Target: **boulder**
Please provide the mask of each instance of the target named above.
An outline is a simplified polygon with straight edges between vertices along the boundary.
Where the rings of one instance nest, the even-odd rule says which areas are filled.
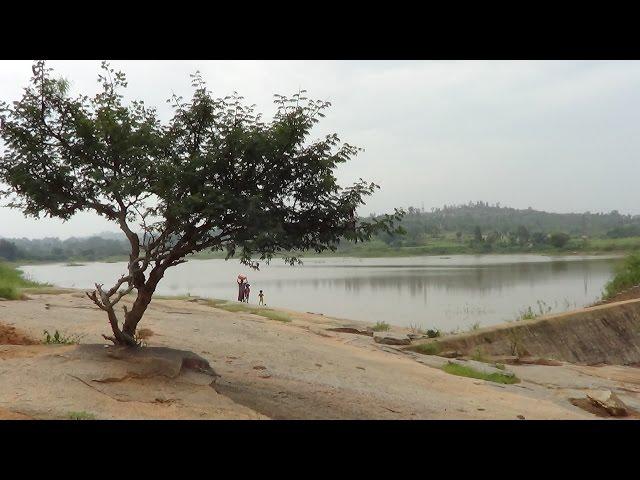
[[[373,338],[376,343],[392,345],[411,345],[411,340],[406,334],[402,334],[385,331],[382,332],[374,332]]]
[[[604,391],[595,391],[587,394],[587,397],[591,403],[606,410],[610,415],[618,417],[627,416],[628,412],[626,405],[619,398],[616,394],[608,390]]]

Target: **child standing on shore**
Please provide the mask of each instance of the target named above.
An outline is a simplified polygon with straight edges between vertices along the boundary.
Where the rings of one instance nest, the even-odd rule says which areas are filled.
[[[260,290],[259,293],[259,305],[264,305],[264,295],[262,290]]]

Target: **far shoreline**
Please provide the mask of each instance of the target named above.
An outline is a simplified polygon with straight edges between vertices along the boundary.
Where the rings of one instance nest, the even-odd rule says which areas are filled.
[[[543,250],[537,251],[530,251],[471,252],[437,253],[422,254],[411,252],[392,252],[381,254],[366,254],[360,255],[354,252],[348,252],[336,254],[319,254],[307,255],[299,257],[304,263],[304,259],[322,259],[343,258],[366,259],[391,258],[434,258],[468,256],[480,257],[485,256],[532,255],[554,258],[583,256],[588,257],[601,257],[605,259],[622,258],[634,251],[603,251],[599,250],[569,251],[557,251],[551,252]],[[102,259],[82,259],[40,260],[15,260],[7,263],[17,268],[21,266],[64,264],[69,267],[80,266],[89,263],[119,263],[129,261],[127,256],[121,256]],[[201,254],[187,257],[187,260],[226,260],[225,255],[209,254]],[[285,259],[282,255],[274,256],[272,260]],[[236,256],[227,260],[239,260]]]

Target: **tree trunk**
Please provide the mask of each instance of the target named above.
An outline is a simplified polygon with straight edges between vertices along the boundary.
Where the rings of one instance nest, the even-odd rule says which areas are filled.
[[[114,336],[110,338],[105,336],[105,338],[108,338],[118,345],[122,345],[137,346],[134,336],[127,336],[119,329],[117,317],[112,306],[107,309],[108,317]]]
[[[132,311],[127,312],[122,330],[125,334],[135,338],[135,334],[137,326],[151,301],[154,289],[152,290],[148,290],[146,285],[138,289],[138,294],[131,310]]]
[[[136,329],[138,324],[145,312],[152,298],[154,292],[158,283],[164,274],[164,270],[160,269],[154,269],[150,274],[146,283],[138,288],[138,293],[131,310],[126,313],[122,332],[126,337],[135,338]]]

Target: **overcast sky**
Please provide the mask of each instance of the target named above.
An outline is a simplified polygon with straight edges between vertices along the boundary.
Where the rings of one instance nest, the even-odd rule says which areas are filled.
[[[360,177],[376,182],[382,187],[359,213],[382,212],[411,205],[426,208],[479,200],[520,208],[532,208],[555,212],[612,211],[640,214],[638,183],[640,176],[640,62],[634,61],[267,61],[111,61],[113,66],[127,73],[129,84],[125,97],[143,99],[147,105],[156,105],[162,118],[167,119],[170,113],[166,100],[173,92],[186,96],[190,95],[190,73],[200,70],[213,93],[222,96],[237,91],[267,116],[273,112],[272,94],[293,94],[300,88],[307,89],[309,97],[331,101],[333,105],[316,130],[318,136],[335,130],[343,140],[366,149],[351,162],[340,168],[338,176],[345,185]],[[0,213],[0,237],[82,236],[107,230],[116,231],[117,227],[92,214],[80,214],[67,222],[25,219],[20,212],[1,208]],[[71,80],[73,93],[95,94],[100,61],[51,61],[55,74]],[[31,61],[0,61],[0,100],[17,101],[31,74]]]

